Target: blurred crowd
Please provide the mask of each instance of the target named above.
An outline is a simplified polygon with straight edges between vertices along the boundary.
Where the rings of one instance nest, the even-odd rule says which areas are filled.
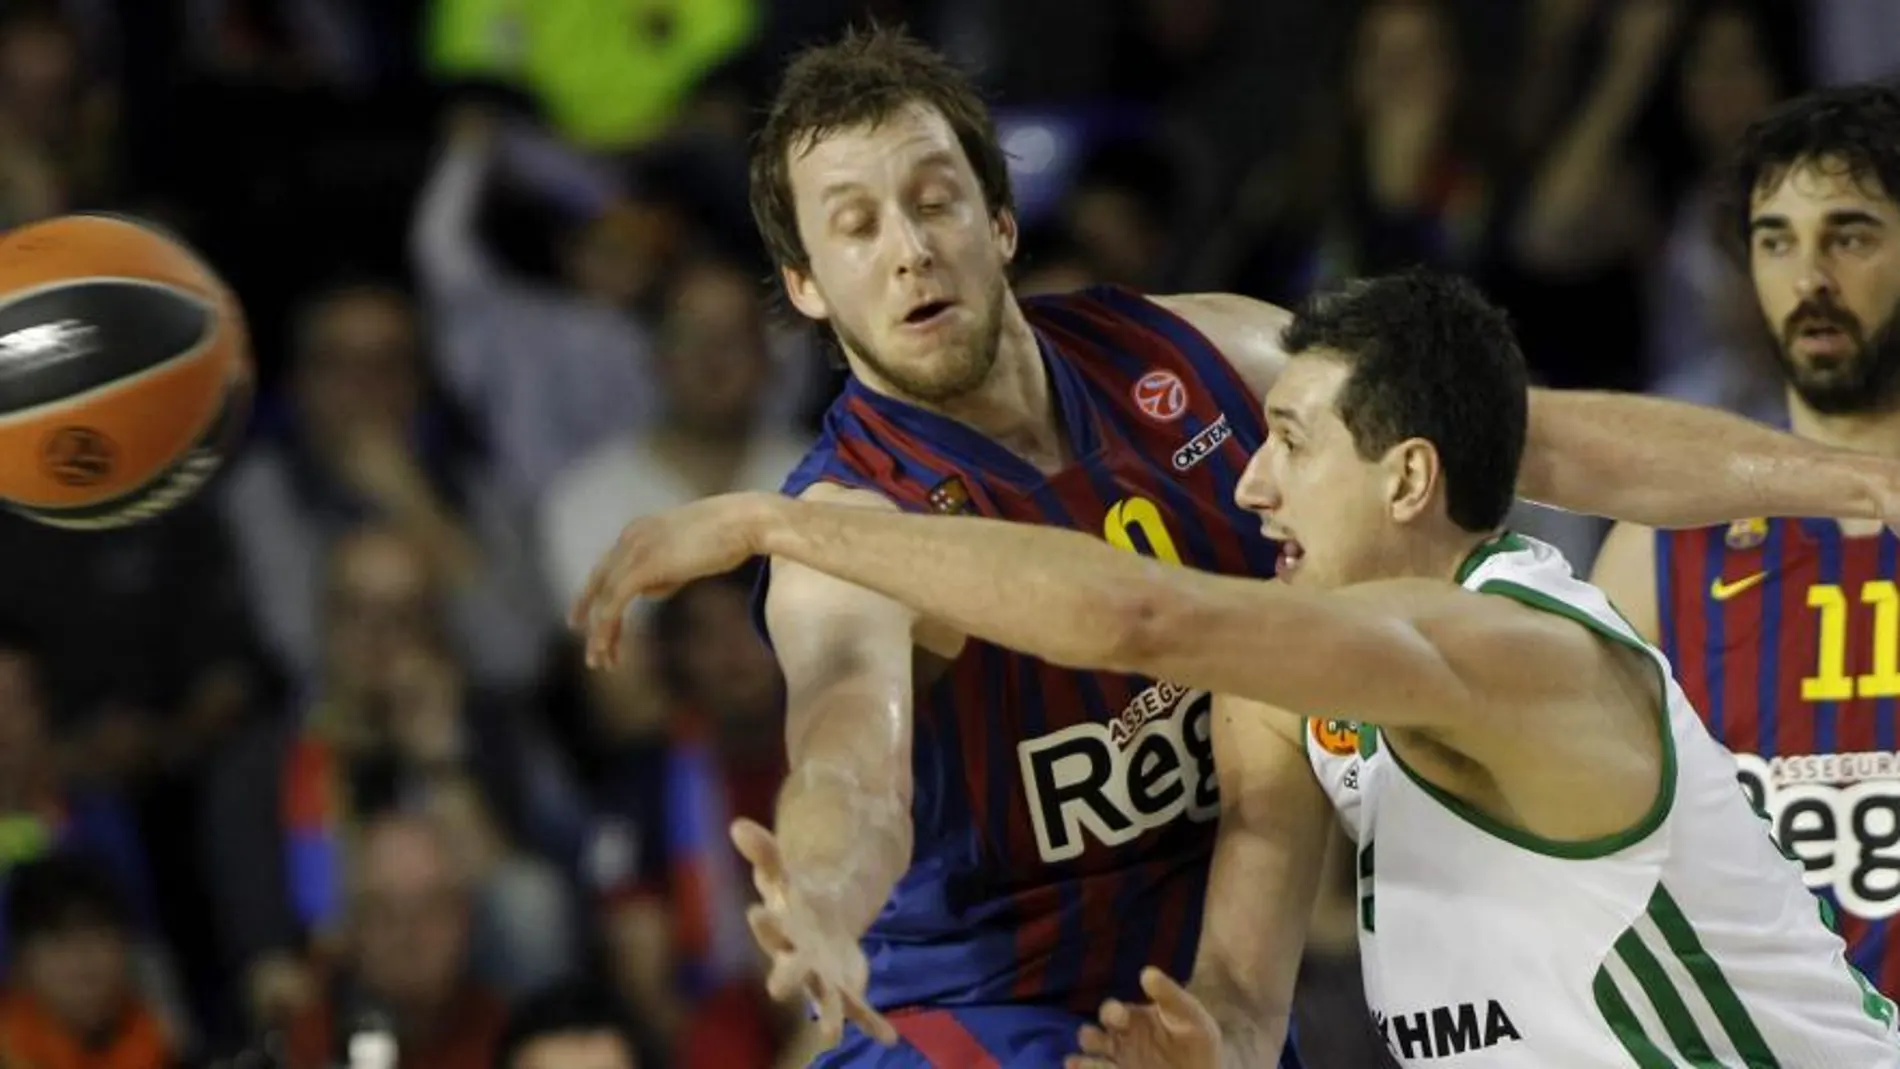
[[[782,314],[744,203],[746,136],[788,52],[865,17],[904,24],[975,72],[996,102],[1024,218],[1023,293],[1109,282],[1162,292],[1228,290],[1286,303],[1329,281],[1423,261],[1473,274],[1510,309],[1545,384],[1651,390],[1777,420],[1781,395],[1747,287],[1708,221],[1707,175],[1743,126],[1775,101],[1811,85],[1880,77],[1900,69],[1900,4],[1861,0],[0,0],[0,227],[75,209],[131,212],[182,232],[217,265],[245,301],[264,384],[247,447],[211,494],[154,524],[82,537],[0,517],[0,1062],[44,1069],[152,1069],[182,1062],[320,1069],[397,1044],[404,1069],[745,1069],[804,1064],[800,1015],[764,1002],[743,911],[752,887],[723,834],[733,816],[768,819],[782,760],[778,669],[749,620],[750,575],[708,580],[644,612],[633,656],[612,676],[584,673],[560,621],[596,558],[633,516],[722,490],[775,488],[809,443],[839,374],[811,332]],[[1315,1067],[1374,1065],[1352,972],[1349,891],[1319,910],[1302,1014]],[[1591,520],[1527,511],[1522,521],[1587,566],[1601,529]]]

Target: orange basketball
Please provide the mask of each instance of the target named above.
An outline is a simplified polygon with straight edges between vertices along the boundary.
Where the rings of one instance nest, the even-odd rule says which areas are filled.
[[[0,503],[39,522],[70,528],[114,528],[154,517],[193,496],[221,466],[249,414],[253,374],[242,310],[229,289],[193,252],[174,239],[127,218],[104,215],[71,215],[23,226],[0,237]]]

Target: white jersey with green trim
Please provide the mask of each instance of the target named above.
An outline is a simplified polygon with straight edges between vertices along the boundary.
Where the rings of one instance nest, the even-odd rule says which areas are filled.
[[[1667,683],[1665,772],[1657,804],[1636,828],[1592,842],[1553,843],[1501,825],[1418,778],[1374,729],[1336,720],[1311,720],[1304,738],[1311,763],[1357,845],[1360,946],[1368,1002],[1393,1055],[1407,1066],[1673,1069],[1677,1067],[1884,1069],[1900,1066],[1895,1006],[1852,970],[1819,902],[1803,885],[1800,867],[1781,854],[1738,783],[1736,760],[1707,734],[1659,651],[1641,641],[1598,589],[1578,579],[1555,548],[1509,533],[1484,545],[1461,569],[1459,583],[1477,594],[1507,597],[1569,618],[1653,658]]]

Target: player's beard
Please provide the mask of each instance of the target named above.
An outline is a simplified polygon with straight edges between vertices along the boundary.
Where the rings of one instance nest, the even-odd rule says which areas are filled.
[[[1774,351],[1791,388],[1807,407],[1822,415],[1854,415],[1892,411],[1900,401],[1900,335],[1895,332],[1895,317],[1890,313],[1883,324],[1869,337],[1857,316],[1829,300],[1805,301],[1788,317]],[[1801,360],[1792,354],[1803,324],[1821,320],[1844,333],[1852,343],[1846,356]]]
[[[964,396],[986,383],[998,357],[1004,303],[1007,297],[1007,280],[999,273],[969,334],[950,338],[919,367],[903,368],[879,355],[875,349],[837,320],[831,322],[841,344],[883,380],[908,399],[928,405],[940,405]]]

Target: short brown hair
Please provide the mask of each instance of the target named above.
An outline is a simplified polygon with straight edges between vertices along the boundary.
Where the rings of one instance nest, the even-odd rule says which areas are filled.
[[[827,134],[854,127],[880,124],[910,104],[927,105],[943,115],[975,172],[990,215],[1014,208],[1007,163],[986,105],[970,79],[939,54],[898,30],[877,27],[847,33],[840,41],[803,50],[788,66],[765,122],[755,140],[750,167],[750,203],[755,222],[776,265],[803,270],[809,266],[809,254],[799,234],[789,176],[792,153],[807,151]]]

